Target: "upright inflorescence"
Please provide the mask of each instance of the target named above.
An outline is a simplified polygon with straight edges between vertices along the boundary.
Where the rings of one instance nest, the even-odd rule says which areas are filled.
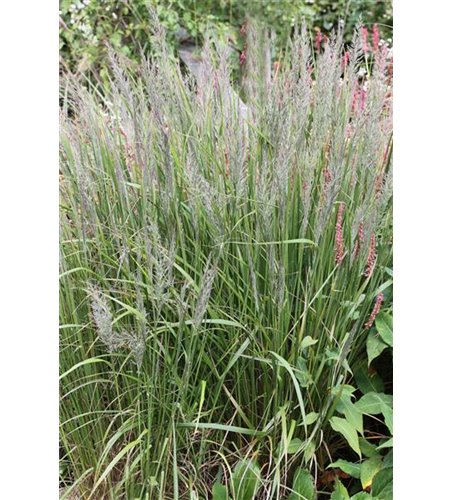
[[[373,233],[372,232],[367,262],[367,266],[364,274],[366,278],[370,278],[372,276],[374,269],[377,257],[376,242],[375,234]]]
[[[376,53],[378,52],[380,39],[380,35],[378,27],[376,23],[374,23],[373,26],[373,35],[372,39],[373,43],[373,52]]]
[[[344,252],[343,229],[343,214],[345,206],[345,203],[340,203],[338,210],[337,217],[335,239],[335,247],[336,261],[339,266],[342,262],[344,257]]]
[[[375,304],[368,321],[365,325],[365,328],[369,328],[373,325],[374,321],[380,310],[384,297],[383,293],[381,293],[377,296]]]

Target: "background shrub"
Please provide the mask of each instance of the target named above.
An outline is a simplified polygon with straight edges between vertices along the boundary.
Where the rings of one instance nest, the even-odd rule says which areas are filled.
[[[346,43],[351,41],[353,30],[359,18],[370,28],[374,23],[378,24],[383,39],[392,38],[392,0],[317,0],[313,1],[287,0],[103,0],[60,0],[60,51],[63,68],[78,72],[104,76],[108,64],[106,54],[106,42],[135,62],[139,61],[141,48],[148,56],[152,49],[152,35],[149,23],[148,5],[155,7],[160,21],[167,30],[170,46],[175,49],[180,38],[190,36],[201,46],[208,26],[213,35],[230,44],[238,51],[243,50],[243,37],[239,34],[247,13],[261,21],[276,32],[276,48],[285,47],[288,37],[292,33],[294,25],[305,17],[310,34],[318,29],[327,34],[338,25],[339,19],[345,19],[344,36]]]

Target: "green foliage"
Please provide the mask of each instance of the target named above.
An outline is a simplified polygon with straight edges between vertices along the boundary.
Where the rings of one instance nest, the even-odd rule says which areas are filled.
[[[227,500],[229,499],[226,486],[225,486],[220,483],[215,483],[212,488],[213,500]]]
[[[350,475],[351,477],[359,479],[361,474],[361,464],[357,463],[353,463],[340,459],[327,466],[330,468],[338,468],[344,472]]]
[[[393,319],[391,315],[384,312],[382,312],[377,315],[376,320],[376,327],[379,335],[384,342],[391,347],[393,347]]]
[[[364,461],[361,465],[360,470],[360,478],[363,490],[367,488],[372,485],[372,481],[375,475],[378,473],[382,466],[381,458],[374,457]]]
[[[367,347],[368,363],[370,365],[372,361],[378,357],[388,346],[385,342],[383,342],[378,334],[375,329],[371,329],[368,336],[366,347]]]
[[[232,488],[233,498],[237,500],[253,500],[259,489],[261,480],[261,475],[259,466],[255,460],[243,460],[236,465],[232,476],[232,482],[231,486]]]
[[[335,417],[330,418],[330,424],[333,430],[342,434],[347,441],[351,448],[361,457],[361,453],[358,436],[357,432],[355,428],[348,420],[341,418]]]
[[[298,468],[295,474],[292,488],[293,492],[289,496],[287,500],[314,500],[316,496],[315,489],[314,480],[310,473],[306,469]]]

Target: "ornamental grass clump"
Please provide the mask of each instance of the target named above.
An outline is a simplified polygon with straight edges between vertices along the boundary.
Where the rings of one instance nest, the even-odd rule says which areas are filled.
[[[111,88],[102,92],[66,81],[62,90],[61,133],[60,287],[61,443],[72,486],[88,498],[211,499],[214,482],[225,484],[230,498],[239,499],[241,485],[231,479],[235,465],[251,458],[260,472],[254,498],[287,498],[297,466],[309,468],[315,478],[327,465],[340,436],[330,425],[337,390],[348,382],[365,355],[365,333],[389,283],[392,254],[392,106],[389,50],[383,45],[364,61],[360,28],[345,57],[340,33],[311,49],[311,41],[304,28],[296,32],[285,56],[272,65],[268,39],[249,25],[243,91],[232,81],[227,51],[207,40],[197,81],[168,55],[162,28],[155,29],[155,57],[143,61],[140,71],[131,75],[113,52]]]

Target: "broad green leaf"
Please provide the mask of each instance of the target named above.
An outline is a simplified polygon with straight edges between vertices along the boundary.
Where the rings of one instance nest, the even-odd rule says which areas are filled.
[[[382,469],[376,474],[373,480],[372,487],[372,495],[380,500],[393,500],[393,471],[392,467]]]
[[[311,475],[306,469],[298,468],[295,474],[292,490],[294,491],[289,495],[288,500],[314,500],[315,496],[315,490],[314,481]]]
[[[259,489],[261,477],[259,466],[256,461],[250,460],[241,460],[235,467],[232,477],[233,490],[235,498],[239,498],[242,500],[253,500],[255,495]]]
[[[385,423],[389,430],[392,436],[393,434],[393,410],[388,406],[383,404],[382,408],[382,412],[384,417]]]
[[[361,464],[361,471],[360,478],[363,489],[367,489],[372,483],[374,476],[378,473],[382,466],[382,461],[378,458],[372,458],[367,460]]]
[[[391,449],[384,458],[383,460],[382,467],[383,468],[393,467],[393,450]]]
[[[372,361],[376,358],[388,347],[386,343],[382,341],[380,337],[375,333],[377,332],[372,328],[368,335],[367,340],[366,346],[368,358],[368,365],[370,365]]]
[[[359,492],[351,497],[351,500],[371,500],[375,498],[365,492]],[[376,498],[375,500],[377,500]]]
[[[389,314],[384,312],[380,312],[377,316],[375,322],[378,332],[384,342],[386,342],[389,346],[393,347],[393,317]]]
[[[287,451],[288,454],[293,454],[298,452],[303,445],[303,443],[299,438],[295,438],[294,440],[293,438],[288,446]]]
[[[313,380],[311,375],[307,367],[306,360],[299,356],[297,363],[297,369],[295,372],[296,379],[298,380],[299,384],[302,388],[305,388],[312,384]]]
[[[359,441],[360,447],[363,455],[368,458],[380,457],[380,455],[378,451],[376,446],[372,444],[364,438],[359,437]]]
[[[358,435],[356,430],[346,419],[335,417],[330,418],[330,424],[333,429],[343,435],[351,447],[359,456],[361,459],[361,451],[359,445]]]
[[[360,477],[361,465],[362,464],[349,462],[342,459],[340,459],[331,464],[326,468],[338,468],[340,469],[347,474],[348,474],[352,477],[359,479]]]
[[[351,386],[344,386],[340,395],[340,399],[337,405],[336,410],[344,415],[346,419],[360,434],[363,434],[363,417],[362,413],[354,404],[351,400],[352,394],[355,389]],[[340,388],[334,388],[331,393],[335,396],[340,392]]]
[[[212,490],[213,498],[213,500],[228,500],[227,489],[225,486],[219,483],[215,483]]]
[[[377,448],[378,450],[386,448],[390,448],[393,447],[393,438],[391,438],[387,440]]]
[[[363,434],[363,415],[361,411],[352,403],[350,399],[346,400],[347,399],[341,399],[338,404],[337,411],[343,414],[348,422],[361,434]]]
[[[356,371],[355,376],[355,380],[358,387],[360,391],[364,394],[371,392],[375,392],[379,393],[384,391],[384,384],[380,376],[374,370],[371,374],[367,367],[363,365],[360,369]]]
[[[355,404],[357,408],[366,414],[377,415],[382,413],[383,406],[387,406],[392,407],[393,401],[392,395],[383,394],[383,393],[370,392],[366,394]]]

